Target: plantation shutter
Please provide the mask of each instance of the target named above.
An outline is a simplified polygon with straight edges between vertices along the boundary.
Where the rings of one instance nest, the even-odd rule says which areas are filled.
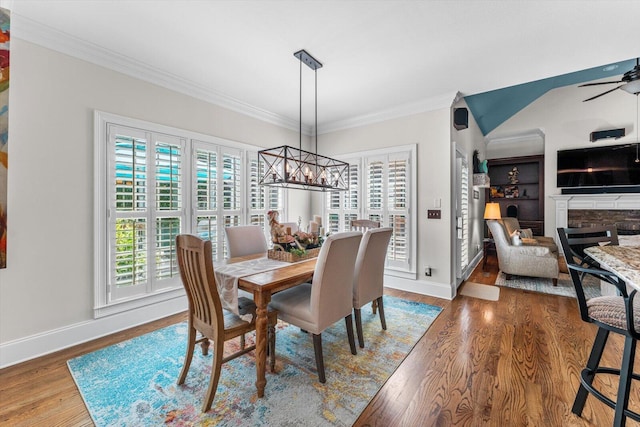
[[[184,140],[173,136],[159,135],[123,126],[109,125],[107,130],[108,164],[107,192],[109,253],[108,258],[108,302],[143,294],[159,289],[181,286],[177,278],[178,273],[175,255],[175,235],[180,232],[184,216],[182,195],[184,190],[183,168]]]
[[[410,245],[409,196],[410,175],[409,172],[409,157],[408,153],[399,153],[397,154],[389,155],[387,163],[388,176],[387,197],[386,211],[389,219],[388,226],[393,227],[393,232],[390,244],[387,252],[388,266],[406,269],[410,268]]]
[[[347,191],[330,191],[326,193],[325,203],[327,214],[327,221],[324,225],[325,231],[333,233],[352,230],[350,224],[352,220],[359,218],[361,205],[360,200],[361,196],[360,181],[360,159],[355,159],[354,161],[348,160],[349,166],[349,177],[347,183]]]
[[[411,184],[414,172],[411,168],[411,160],[415,155],[415,149],[404,146],[401,150],[391,149],[377,150],[344,160],[350,164],[349,186],[346,192],[328,192],[325,201],[325,210],[327,218],[327,230],[333,232],[350,230],[350,220],[362,218],[380,222],[382,227],[391,227],[393,231],[387,254],[386,267],[402,274],[406,273],[415,274],[415,260],[412,254],[415,249],[415,244],[412,240],[412,224],[415,220],[412,216],[411,200],[415,199],[415,191]]]
[[[233,149],[226,147],[221,147],[221,168],[222,176],[220,181],[222,194],[223,198],[222,201],[223,227],[238,226],[243,224],[242,217],[242,154],[240,150]],[[224,248],[224,256],[227,257],[227,248],[225,243]]]
[[[155,134],[155,157],[154,161],[155,179],[155,230],[154,261],[151,265],[155,272],[154,290],[176,285],[177,280],[168,280],[179,276],[179,269],[177,260],[176,237],[181,231],[185,215],[183,196],[184,192],[184,151],[185,141],[175,137]]]
[[[375,221],[380,221],[382,226],[384,223],[383,211],[385,206],[386,178],[386,156],[378,156],[366,158],[367,194],[365,213],[366,218]]]

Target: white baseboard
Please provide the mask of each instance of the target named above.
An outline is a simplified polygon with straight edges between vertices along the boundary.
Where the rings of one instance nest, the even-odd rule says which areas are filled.
[[[386,275],[384,281],[385,287],[436,297],[451,300],[454,296],[451,285],[419,280],[412,280]]]
[[[188,305],[186,295],[173,299],[110,316],[82,322],[0,344],[0,369],[9,366],[80,344],[124,330],[178,313],[186,310]],[[455,295],[451,285],[421,280],[414,280],[385,275],[385,286],[396,289],[451,300]]]
[[[186,310],[188,306],[186,295],[173,299],[110,316],[82,322],[12,341],[0,344],[0,369],[9,366],[105,336],[178,313]]]

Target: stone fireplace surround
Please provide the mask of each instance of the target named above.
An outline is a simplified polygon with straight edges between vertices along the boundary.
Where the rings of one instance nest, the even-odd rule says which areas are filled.
[[[562,195],[551,195],[550,197],[555,200],[556,208],[556,227],[579,227],[615,224],[618,230],[620,244],[633,245],[640,245],[640,193],[625,193],[623,194],[584,194]]]
[[[556,227],[577,227],[606,224],[616,224],[620,245],[640,246],[640,207],[640,193],[627,193],[623,194],[595,194],[551,195],[550,197],[556,201]],[[617,295],[617,291],[613,285],[601,281],[601,295]]]

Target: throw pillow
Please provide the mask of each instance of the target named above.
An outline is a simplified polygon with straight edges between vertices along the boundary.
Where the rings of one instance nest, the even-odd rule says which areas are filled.
[[[526,238],[530,239],[533,238],[533,233],[531,228],[526,228],[528,229],[522,229],[520,230],[520,234],[522,238]]]

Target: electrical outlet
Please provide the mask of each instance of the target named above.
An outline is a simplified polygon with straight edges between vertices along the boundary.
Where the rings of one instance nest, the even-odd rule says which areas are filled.
[[[431,267],[427,266],[426,268],[425,266],[425,276],[431,276],[432,272]]]
[[[427,214],[427,218],[430,219],[441,219],[441,210],[428,210]]]

